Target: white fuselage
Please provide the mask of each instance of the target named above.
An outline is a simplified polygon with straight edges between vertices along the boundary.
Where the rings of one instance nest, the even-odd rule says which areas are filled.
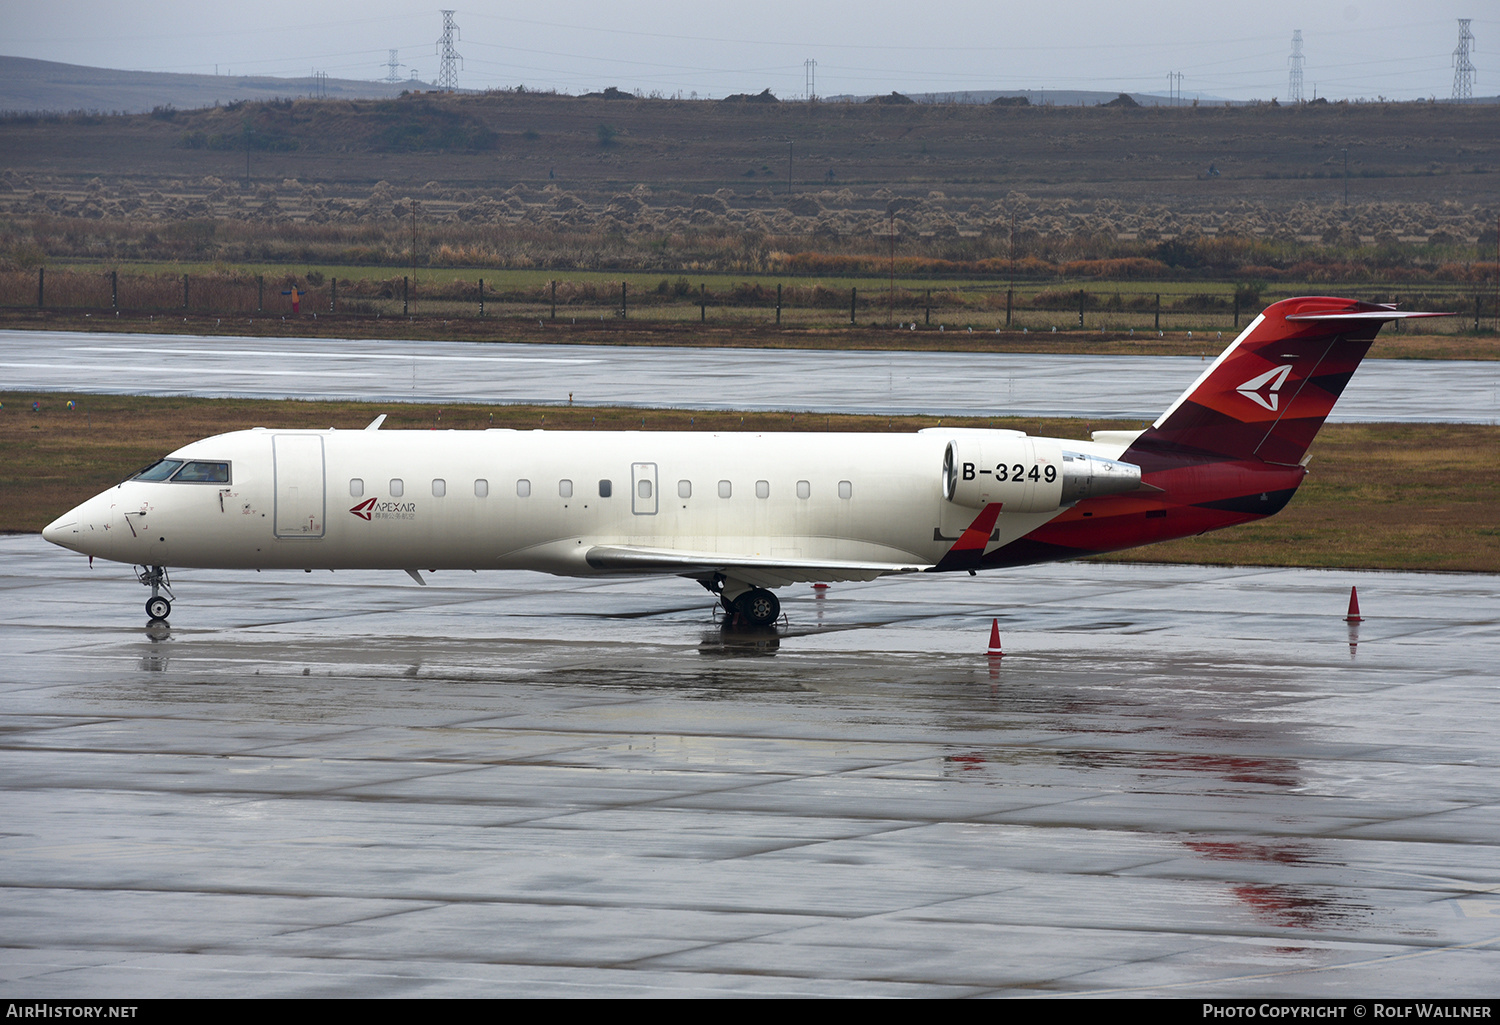
[[[125,563],[178,567],[426,570],[516,568],[577,576],[604,572],[586,557],[594,546],[714,553],[809,566],[801,580],[867,575],[818,569],[818,562],[923,567],[935,565],[975,517],[976,508],[944,499],[943,466],[946,447],[957,436],[1005,458],[1037,458],[1032,439],[1007,431],[932,431],[913,434],[707,434],[638,432],[396,431],[292,431],[256,429],[215,436],[178,449],[171,458],[228,463],[227,481],[128,480],[74,509],[47,528],[48,539],[84,553]],[[991,544],[1001,544],[1028,533],[1058,513],[1053,509],[1000,515]],[[1119,447],[1068,441],[1068,448],[1118,456]],[[1008,506],[1027,508],[1017,491]]]

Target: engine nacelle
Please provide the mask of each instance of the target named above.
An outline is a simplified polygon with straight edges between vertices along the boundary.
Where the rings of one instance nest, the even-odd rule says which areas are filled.
[[[950,502],[975,509],[999,502],[1004,513],[1036,513],[1056,511],[1088,498],[1134,491],[1141,485],[1141,468],[1131,464],[1065,450],[1058,439],[1017,436],[978,436],[954,438],[946,447],[942,472],[943,496]]]

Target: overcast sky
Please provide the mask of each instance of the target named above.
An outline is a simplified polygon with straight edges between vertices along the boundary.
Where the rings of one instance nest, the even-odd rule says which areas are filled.
[[[1413,98],[1451,96],[1459,17],[1472,17],[1475,96],[1500,93],[1500,16],[1491,0],[1408,0],[1219,2],[1074,0],[1009,4],[963,0],[838,4],[785,0],[659,0],[650,4],[557,0],[544,5],[513,3],[455,7],[460,87],[528,87],[577,93],[606,87],[710,97],[769,88],[783,98],[805,95],[807,60],[815,60],[816,94],[1078,89],[1166,93],[1169,72],[1180,72],[1183,95],[1239,99],[1287,97],[1292,30],[1303,31],[1304,96]],[[383,79],[390,48],[398,50],[400,76],[436,80],[442,19],[439,7],[391,0],[266,0],[232,5],[183,0],[0,0],[0,53],[84,65],[136,70],[298,76],[321,70],[336,78]]]

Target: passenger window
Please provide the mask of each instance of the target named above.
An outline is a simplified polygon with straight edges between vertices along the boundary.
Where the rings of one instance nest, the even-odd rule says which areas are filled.
[[[566,498],[571,498],[573,494],[573,481],[564,479],[559,481],[559,496]]]
[[[609,498],[612,494],[612,482],[606,478],[599,481],[599,489],[598,493],[600,498]]]
[[[433,497],[441,497],[445,496],[446,490],[446,483],[444,479],[433,479],[431,485],[431,489]]]
[[[474,482],[474,493],[477,498],[486,498],[488,494],[488,481],[485,479],[476,479]]]
[[[799,480],[796,485],[796,494],[799,499],[808,499],[810,496],[810,483],[805,480]]]
[[[527,479],[518,479],[516,483],[516,492],[517,496],[522,498],[529,497],[531,493],[531,482]]]
[[[840,499],[848,499],[852,497],[852,482],[845,480],[839,482],[838,487],[838,494]]]
[[[678,483],[678,494],[680,498],[686,499],[691,497],[692,491],[692,486],[690,480],[680,480]]]
[[[652,481],[643,479],[638,482],[638,497],[642,499],[650,499],[652,496]]]
[[[362,497],[364,492],[364,483],[362,479],[358,478],[352,478],[349,482],[349,493],[351,497]]]
[[[758,480],[755,485],[756,495],[758,499],[767,499],[769,496],[769,485],[768,481],[762,480]]]
[[[399,478],[394,478],[389,481],[389,493],[392,498],[402,497],[404,489],[403,480]]]
[[[721,479],[718,483],[718,493],[720,498],[727,499],[731,497],[732,493],[732,485],[730,481]]]

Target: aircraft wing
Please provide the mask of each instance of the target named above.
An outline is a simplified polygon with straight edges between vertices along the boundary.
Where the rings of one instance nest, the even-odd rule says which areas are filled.
[[[890,574],[919,572],[931,568],[930,564],[808,559],[789,559],[621,545],[599,545],[588,549],[585,559],[592,568],[608,572],[652,574],[664,573],[696,578],[709,578],[715,575],[730,575],[752,586],[771,588],[799,582],[829,582],[873,579]]]

